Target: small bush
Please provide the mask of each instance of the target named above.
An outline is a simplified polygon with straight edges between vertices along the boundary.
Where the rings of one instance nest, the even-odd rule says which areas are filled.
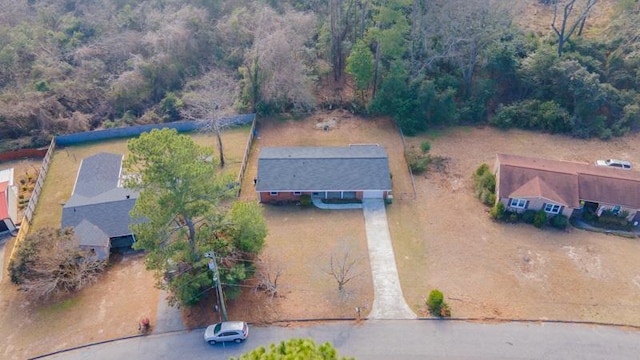
[[[519,221],[519,217],[518,213],[513,212],[509,212],[508,218],[510,223],[517,223]]]
[[[491,209],[489,213],[491,217],[495,220],[503,220],[505,216],[505,207],[503,203],[501,202],[497,202]]]
[[[312,203],[311,196],[307,194],[304,194],[300,196],[300,205],[303,206],[310,206]]]
[[[426,154],[427,153],[430,151],[430,143],[427,141],[423,141],[420,146],[421,151]]]
[[[486,206],[491,206],[495,204],[496,197],[494,193],[487,190],[483,190],[480,194],[480,196],[479,197],[483,204],[488,205]]]
[[[426,302],[428,309],[431,314],[435,316],[441,316],[441,309],[444,302],[444,296],[442,292],[434,288],[430,293],[428,298]]]
[[[529,224],[533,224],[535,219],[536,211],[532,210],[525,210],[523,214],[522,215],[522,219],[525,223]]]
[[[445,302],[443,302],[440,309],[440,317],[451,317],[451,311],[449,305]]]
[[[406,159],[412,172],[415,174],[419,174],[424,172],[428,166],[431,161],[431,157],[428,155],[421,154],[413,150],[408,150],[406,154]]]
[[[631,230],[631,225],[627,219],[628,212],[624,211],[616,215],[610,210],[604,210],[597,220],[599,225],[606,228],[620,230]]]
[[[568,225],[568,218],[565,216],[561,214],[557,214],[549,219],[549,222],[551,226],[560,230],[565,230]]]
[[[484,173],[489,172],[489,166],[485,163],[484,163],[478,167],[475,172],[475,176],[479,177],[483,175]]]
[[[492,174],[487,164],[482,164],[474,173],[473,178],[476,192],[476,196],[487,206],[491,206],[495,204],[495,190],[496,180],[494,174]]]
[[[547,216],[544,210],[540,210],[535,214],[534,218],[533,225],[538,228],[542,228],[545,224],[547,220]]]

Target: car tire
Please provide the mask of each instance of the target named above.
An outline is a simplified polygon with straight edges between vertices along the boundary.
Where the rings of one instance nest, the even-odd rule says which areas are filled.
[[[207,342],[211,345],[215,345],[216,343],[216,341],[214,340],[210,340]]]
[[[243,340],[239,338],[237,339],[235,339],[234,342],[237,343],[242,343]]]

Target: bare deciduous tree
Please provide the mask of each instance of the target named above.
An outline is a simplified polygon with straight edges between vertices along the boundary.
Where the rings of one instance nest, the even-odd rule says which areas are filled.
[[[311,63],[315,58],[315,54],[309,44],[314,33],[316,20],[314,15],[292,11],[288,11],[281,15],[267,6],[256,10],[259,14],[256,18],[258,25],[254,32],[254,42],[252,50],[245,55],[245,69],[254,69],[257,74],[250,76],[250,87],[258,89],[259,95],[254,93],[254,98],[259,97],[263,101],[280,110],[290,108],[297,112],[303,112],[311,108],[315,102],[312,90]],[[244,71],[248,74],[253,74],[253,71]]]
[[[556,0],[554,3],[554,14],[551,26],[558,39],[558,56],[562,55],[563,49],[566,43],[575,32],[579,28],[578,35],[581,34],[588,15],[599,0],[586,0],[582,1],[574,0]],[[558,14],[560,6],[562,9],[562,14]]]
[[[12,282],[19,285],[20,289],[26,291],[29,298],[36,301],[46,301],[50,298],[75,292],[96,281],[99,275],[103,271],[105,263],[97,258],[96,254],[91,254],[80,249],[71,229],[57,230],[50,228],[43,228],[28,236],[17,248],[16,257],[10,262],[9,267]]]
[[[330,275],[337,281],[339,293],[342,293],[346,284],[356,277],[360,275],[358,266],[362,259],[362,257],[354,254],[353,250],[346,247],[344,247],[340,250],[334,251],[331,255],[329,261],[329,267],[326,273]]]
[[[429,67],[442,60],[446,60],[458,66],[462,74],[464,85],[464,91],[468,94],[471,88],[476,69],[486,58],[485,53],[491,44],[499,39],[502,34],[511,27],[512,12],[516,3],[508,3],[498,0],[451,0],[426,3],[422,11],[426,11],[422,22],[423,28],[420,33],[425,44],[419,47],[427,52],[425,66]]]
[[[256,286],[256,290],[260,290],[265,292],[271,296],[272,298],[276,296],[278,292],[278,281],[284,270],[283,263],[277,259],[266,257],[268,258],[262,258],[258,260],[257,269],[258,284]]]
[[[233,79],[232,75],[219,71],[210,71],[201,78],[188,83],[186,87],[186,91],[182,97],[185,107],[181,112],[184,117],[191,119],[198,120],[203,122],[203,131],[212,131],[216,133],[219,156],[219,163],[222,168],[225,164],[224,152],[221,134],[221,126],[220,121],[225,115],[229,115],[233,110],[233,106],[237,92],[237,82]]]

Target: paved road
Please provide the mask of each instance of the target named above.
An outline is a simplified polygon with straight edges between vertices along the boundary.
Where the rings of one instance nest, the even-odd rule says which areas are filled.
[[[312,338],[319,342],[331,341],[342,356],[353,356],[357,359],[449,359],[489,359],[493,360],[508,359],[638,359],[640,355],[640,332],[620,328],[550,323],[515,323],[485,324],[450,321],[396,320],[370,320],[362,324],[346,323],[333,323],[307,327],[286,328],[282,327],[250,327],[250,338],[243,344],[222,344],[210,346],[202,340],[203,330],[156,335],[119,341],[95,346],[49,357],[47,359],[91,360],[130,359],[227,359],[231,356],[238,356],[259,346],[295,337]]]
[[[405,302],[398,275],[393,248],[389,231],[385,207],[383,199],[363,199],[363,208],[370,263],[374,288],[374,301],[371,311],[368,316],[369,319],[412,319],[417,317]]]

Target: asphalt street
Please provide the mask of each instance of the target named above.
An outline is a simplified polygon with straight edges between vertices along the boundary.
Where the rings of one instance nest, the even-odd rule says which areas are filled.
[[[362,323],[340,322],[309,326],[285,327],[250,327],[250,335],[246,342],[239,344],[219,344],[211,346],[203,341],[203,329],[147,336],[106,343],[46,357],[46,359],[95,360],[110,359],[227,359],[232,356],[238,356],[257,347],[295,337],[312,338],[317,342],[329,341],[337,348],[341,356],[352,356],[358,359],[579,359],[638,359],[640,355],[640,331],[613,327],[551,323],[509,323],[487,324],[456,321],[420,320],[370,320]]]

